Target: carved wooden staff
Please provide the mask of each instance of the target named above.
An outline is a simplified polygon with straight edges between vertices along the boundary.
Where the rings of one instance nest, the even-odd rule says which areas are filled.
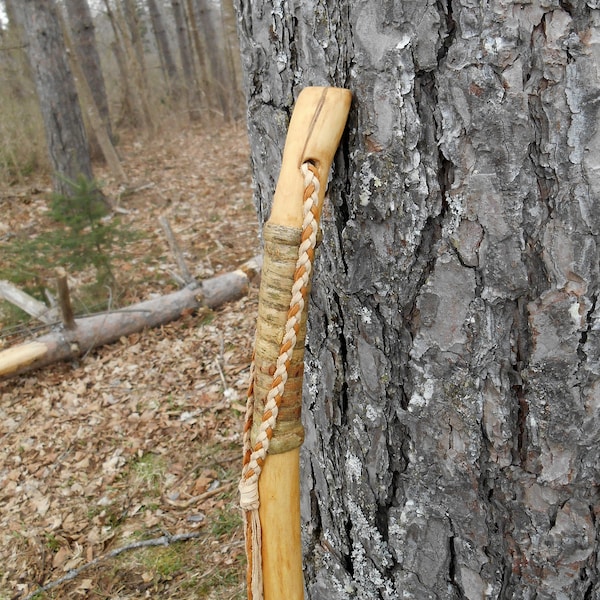
[[[300,530],[300,498],[299,453],[304,435],[301,419],[301,404],[304,346],[310,280],[320,214],[330,167],[344,129],[351,101],[351,93],[345,89],[311,87],[303,90],[298,98],[290,123],[270,218],[263,230],[265,251],[260,294],[255,350],[244,433],[244,466],[240,485],[241,503],[246,519],[246,548],[248,559],[248,599],[253,600],[301,600],[304,595]]]

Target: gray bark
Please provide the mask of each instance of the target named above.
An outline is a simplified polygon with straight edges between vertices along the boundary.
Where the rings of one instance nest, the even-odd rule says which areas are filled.
[[[129,36],[141,74],[145,88],[148,89],[146,65],[143,44],[142,33],[142,25],[139,18],[138,9],[134,0],[122,0],[121,4],[124,18],[129,32]]]
[[[231,86],[230,74],[223,43],[224,33],[222,22],[216,19],[210,2],[206,0],[195,0],[193,4],[197,14],[196,22],[201,31],[206,55],[203,59],[207,69],[210,92],[216,101],[217,106],[226,121],[232,120],[232,104],[234,91]],[[191,7],[192,2],[188,2]]]
[[[144,74],[144,64],[139,62],[129,31],[129,26],[125,21],[121,3],[114,1],[114,11],[109,0],[103,0],[103,4],[112,29],[114,34],[114,40],[111,45],[121,77],[122,99],[122,120],[126,120],[129,125],[133,124],[137,126],[143,125],[150,131],[154,131],[154,124],[149,102],[149,90],[146,78]]]
[[[148,10],[156,40],[161,64],[167,85],[172,93],[177,92],[179,86],[177,69],[169,43],[167,33],[162,15],[158,6],[157,0],[146,0]]]
[[[185,15],[187,30],[189,34],[190,46],[196,51],[192,53],[196,70],[198,90],[202,98],[203,108],[208,108],[211,112],[217,106],[216,95],[214,88],[214,82],[211,76],[207,47],[209,42],[200,31],[192,0],[185,0]]]
[[[66,13],[78,59],[87,81],[102,122],[112,142],[113,139],[107,93],[99,55],[96,44],[95,29],[90,9],[87,0],[65,0]]]
[[[336,161],[312,293],[305,378],[306,440],[303,451],[303,516],[307,597],[314,599],[569,599],[600,598],[599,549],[600,327],[598,245],[600,238],[600,131],[597,126],[600,91],[600,4],[596,2],[413,1],[238,2],[257,206],[262,219],[268,214],[290,111],[297,93],[306,85],[348,86],[355,94],[348,129]]]
[[[28,82],[33,82],[33,78],[28,60],[26,54],[26,46],[22,31],[17,16],[17,12],[13,4],[13,0],[5,0],[4,6],[8,22],[3,34],[2,68],[5,72],[4,89],[10,88],[10,95],[22,102],[28,94],[27,87]]]
[[[92,180],[92,171],[87,140],[74,80],[68,63],[64,41],[57,14],[54,0],[23,0],[12,5],[24,30],[28,56],[32,71],[45,129],[48,151],[54,175],[54,189],[58,193],[69,196],[73,190],[68,180],[74,181],[81,175]]]
[[[221,20],[223,29],[224,53],[226,60],[228,75],[228,89],[230,93],[229,101],[231,105],[232,116],[234,120],[238,120],[243,115],[242,108],[244,98],[241,88],[241,74],[240,51],[237,33],[236,21],[233,0],[221,0],[220,6],[221,10]]]
[[[139,106],[139,102],[136,102],[137,96],[133,90],[132,81],[132,77],[129,70],[127,58],[122,40],[124,36],[116,22],[117,20],[112,8],[109,0],[103,0],[103,4],[114,35],[114,39],[111,46],[120,75],[120,80],[122,88],[121,101],[123,115],[127,121],[131,123],[140,124],[143,120],[142,110]]]
[[[178,44],[181,63],[187,95],[189,116],[193,120],[198,118],[198,110],[199,102],[198,87],[194,68],[193,57],[188,30],[186,25],[185,8],[181,0],[171,0],[171,4],[175,21]]]

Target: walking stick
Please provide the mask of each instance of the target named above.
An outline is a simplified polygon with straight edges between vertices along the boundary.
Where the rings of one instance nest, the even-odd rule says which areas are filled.
[[[330,167],[344,129],[351,101],[351,93],[346,89],[310,87],[303,90],[299,96],[289,125],[280,174],[274,197],[270,218],[263,230],[264,255],[254,356],[244,431],[244,457],[240,492],[246,527],[246,551],[248,558],[248,600],[302,600],[304,592],[300,530],[300,503],[299,454],[304,435],[300,417],[301,410],[304,346],[309,289],[319,219]]]

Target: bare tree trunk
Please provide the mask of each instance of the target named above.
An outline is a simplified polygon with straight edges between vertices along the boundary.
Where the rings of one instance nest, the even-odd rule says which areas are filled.
[[[180,86],[179,77],[175,61],[172,54],[168,39],[168,36],[165,28],[164,21],[156,0],[147,0],[148,9],[154,33],[156,38],[158,51],[162,68],[166,82],[171,94],[176,95]]]
[[[198,86],[194,69],[192,50],[191,49],[188,30],[186,26],[185,11],[184,6],[180,0],[171,0],[171,4],[176,25],[176,30],[182,69],[184,77],[184,84],[186,88],[189,115],[192,120],[199,118],[198,107],[199,107]]]
[[[123,45],[125,55],[127,59],[128,70],[132,77],[133,81],[133,86],[137,94],[137,101],[143,120],[144,125],[148,131],[154,131],[154,121],[149,101],[150,90],[146,75],[145,62],[142,49],[139,43],[139,36],[137,30],[137,20],[135,14],[131,15],[133,22],[127,20],[126,15],[122,10],[122,6],[127,6],[128,0],[121,0],[124,4],[115,0],[114,21],[116,28],[120,34],[120,40]]]
[[[241,61],[239,41],[237,35],[236,16],[233,4],[233,0],[221,0],[220,4],[221,12],[221,19],[223,31],[224,49],[228,75],[228,81],[229,101],[231,108],[231,113],[234,120],[238,120],[243,114],[242,106],[243,98],[243,93],[241,87],[242,76],[241,71]]]
[[[301,87],[312,84],[346,86],[356,94],[348,132],[338,156],[313,287],[306,362],[303,520],[308,597],[319,600],[420,598],[550,600],[600,597],[599,547],[600,475],[600,319],[599,294],[600,192],[598,105],[600,94],[600,24],[595,3],[368,2],[277,4],[237,0],[258,209],[263,219],[268,213],[290,108]]]
[[[135,118],[136,123],[151,131],[155,128],[148,99],[149,91],[143,72],[144,67],[139,62],[136,57],[136,53],[129,34],[127,25],[118,1],[115,2],[114,11],[109,0],[104,0],[104,4],[115,38],[113,49],[121,75],[123,90],[123,107],[131,109],[131,116]]]
[[[110,0],[104,0],[104,5],[114,36],[114,40],[111,46],[120,76],[120,81],[122,88],[121,100],[122,108],[122,113],[129,123],[140,125],[143,123],[143,111],[141,107],[136,93],[133,88],[132,76],[129,69],[127,57],[121,41],[122,36],[117,25],[115,16],[111,7]]]
[[[73,191],[69,181],[73,181],[82,176],[89,180],[93,178],[87,139],[73,77],[68,64],[63,36],[57,14],[54,0],[22,0],[13,6],[24,29],[27,42],[27,51],[33,74],[45,128],[49,155],[54,174],[54,188],[56,192],[68,196]]]
[[[89,86],[101,120],[111,140],[113,140],[107,93],[99,55],[97,49],[94,24],[87,0],[65,0],[65,5],[68,22],[72,35],[77,57]]]
[[[67,26],[61,18],[66,47],[69,51],[70,64],[74,75],[81,108],[84,114],[90,135],[98,147],[97,151],[105,160],[113,176],[120,182],[125,182],[127,178],[122,166],[110,135],[111,131],[99,110],[92,89],[79,61],[78,53],[74,50]]]
[[[145,89],[148,89],[147,71],[142,38],[141,33],[141,26],[135,2],[135,0],[122,0],[123,13],[131,41],[131,45],[134,51],[136,60],[140,70],[140,76]]]
[[[26,183],[24,175],[35,164],[44,162],[45,138],[44,127],[36,95],[34,81],[27,54],[27,46],[22,30],[17,21],[16,13],[10,0],[4,2],[7,20],[0,41],[0,75],[2,82],[0,89],[0,103],[2,115],[0,122],[1,156],[0,163],[0,178],[5,178],[7,183],[18,182],[22,185]]]
[[[201,29],[206,56],[204,61],[207,67],[207,77],[210,83],[210,89],[220,111],[226,121],[231,120],[231,109],[230,102],[231,91],[228,84],[228,66],[225,58],[223,44],[223,30],[221,20],[215,19],[210,6],[206,0],[195,0],[195,5],[197,12],[198,29]],[[191,8],[192,0],[187,0]]]
[[[208,54],[207,47],[207,40],[201,36],[193,4],[191,0],[184,0],[186,17],[191,44],[195,50],[196,64],[197,84],[199,88],[199,94],[203,101],[203,105],[207,107],[211,110],[217,110],[218,101],[215,88],[214,81],[212,78],[210,65],[207,59]]]
[[[10,87],[11,91],[11,95],[19,101],[24,99],[27,93],[25,88],[24,81],[32,81],[33,77],[27,56],[27,45],[17,17],[17,13],[12,0],[5,0],[4,4],[8,20],[8,24],[3,36],[6,43],[10,46],[11,50],[4,53],[3,58],[3,68],[7,74],[3,84]]]

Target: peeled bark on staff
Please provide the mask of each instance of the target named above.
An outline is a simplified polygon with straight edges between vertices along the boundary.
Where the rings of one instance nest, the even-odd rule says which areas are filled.
[[[96,347],[111,343],[122,337],[149,328],[159,326],[179,318],[184,311],[195,310],[201,307],[215,308],[227,302],[238,300],[247,293],[249,282],[260,269],[259,261],[253,259],[241,266],[238,270],[196,283],[178,291],[116,311],[75,319],[73,329],[68,329],[62,326],[31,342],[19,345],[0,352],[0,379],[7,378],[61,361],[70,360],[82,355]]]
[[[304,595],[300,525],[299,449],[304,437],[300,417],[305,328],[308,302],[304,302],[291,356],[286,367],[287,379],[279,402],[277,424],[264,442],[259,434],[263,424],[269,419],[268,396],[276,386],[278,369],[285,346],[284,333],[296,307],[291,307],[292,288],[298,279],[297,261],[300,247],[305,232],[303,206],[308,192],[302,170],[302,165],[309,165],[320,185],[314,213],[317,227],[328,175],[334,155],[344,129],[352,95],[342,88],[314,88],[304,89],[298,99],[290,123],[270,220],[265,227],[265,258],[259,301],[253,389],[253,415],[246,425],[253,424],[249,447],[245,448],[245,466],[241,484],[242,504],[247,512],[248,594],[252,600],[301,600]],[[250,508],[250,501],[254,495],[247,483],[257,471],[251,460],[256,460],[258,467],[259,528],[255,527],[255,508]],[[258,458],[266,444],[269,450],[266,459]],[[301,294],[307,299],[309,281]]]

